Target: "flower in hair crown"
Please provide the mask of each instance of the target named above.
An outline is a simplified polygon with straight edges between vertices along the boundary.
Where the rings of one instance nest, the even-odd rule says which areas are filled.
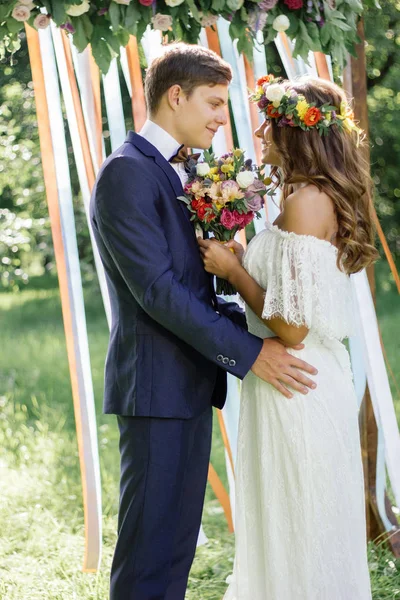
[[[250,95],[250,100],[258,105],[259,110],[265,114],[266,118],[275,120],[280,127],[288,126],[293,127],[299,127],[305,131],[318,130],[321,136],[329,133],[329,128],[334,125],[350,132],[354,131],[357,135],[357,144],[362,131],[354,122],[354,115],[346,102],[342,102],[339,108],[326,103],[318,107],[315,103],[309,103],[303,95],[297,93],[283,84],[283,80],[272,75],[266,75],[258,79],[255,90]]]

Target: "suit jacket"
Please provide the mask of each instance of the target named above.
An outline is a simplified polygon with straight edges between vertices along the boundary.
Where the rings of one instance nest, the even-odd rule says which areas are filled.
[[[246,375],[261,350],[262,341],[244,330],[244,320],[232,304],[218,303],[210,275],[204,270],[193,226],[186,205],[176,198],[184,193],[177,173],[152,144],[133,132],[129,132],[126,142],[106,160],[100,171],[92,194],[90,210],[94,233],[106,274],[112,312],[112,324],[106,362],[104,412],[120,415],[189,418],[199,415],[212,403],[221,409],[226,398],[226,370],[241,379]]]

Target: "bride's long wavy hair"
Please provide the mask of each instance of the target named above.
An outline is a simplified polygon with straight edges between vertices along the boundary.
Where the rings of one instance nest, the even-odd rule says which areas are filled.
[[[338,225],[336,240],[338,251],[338,266],[348,274],[357,272],[373,263],[379,256],[374,244],[375,232],[373,222],[372,199],[372,182],[362,146],[365,142],[362,138],[358,146],[357,132],[340,129],[334,125],[329,128],[328,135],[321,137],[317,130],[304,131],[297,127],[285,126],[281,127],[271,118],[273,140],[282,159],[282,167],[272,167],[271,176],[276,186],[282,187],[282,209],[288,196],[292,191],[292,185],[301,182],[313,184],[328,195],[333,201]],[[294,82],[284,81],[285,87],[305,96],[306,100],[319,106],[325,103],[339,108],[343,101],[349,104],[344,91],[335,84],[325,80],[306,77]]]

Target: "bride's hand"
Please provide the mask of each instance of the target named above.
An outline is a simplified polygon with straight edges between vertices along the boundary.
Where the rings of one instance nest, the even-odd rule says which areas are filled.
[[[243,246],[239,243],[234,240],[231,240],[224,244],[225,249],[226,248],[232,248],[240,263],[241,265],[243,262],[243,256],[245,251]]]
[[[215,275],[223,279],[229,280],[231,276],[240,265],[239,260],[235,253],[233,253],[223,244],[214,240],[204,240],[198,237],[198,242],[204,265],[206,271]]]

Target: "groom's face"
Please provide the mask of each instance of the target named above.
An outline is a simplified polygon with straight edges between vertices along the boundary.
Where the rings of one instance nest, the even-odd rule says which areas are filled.
[[[179,134],[179,141],[188,147],[193,148],[206,149],[211,146],[214,136],[219,127],[227,123],[227,117],[226,110],[228,99],[228,85],[216,84],[218,85],[201,85],[195,88],[188,97],[182,91],[179,101],[179,110],[175,113],[176,121],[176,127]]]

